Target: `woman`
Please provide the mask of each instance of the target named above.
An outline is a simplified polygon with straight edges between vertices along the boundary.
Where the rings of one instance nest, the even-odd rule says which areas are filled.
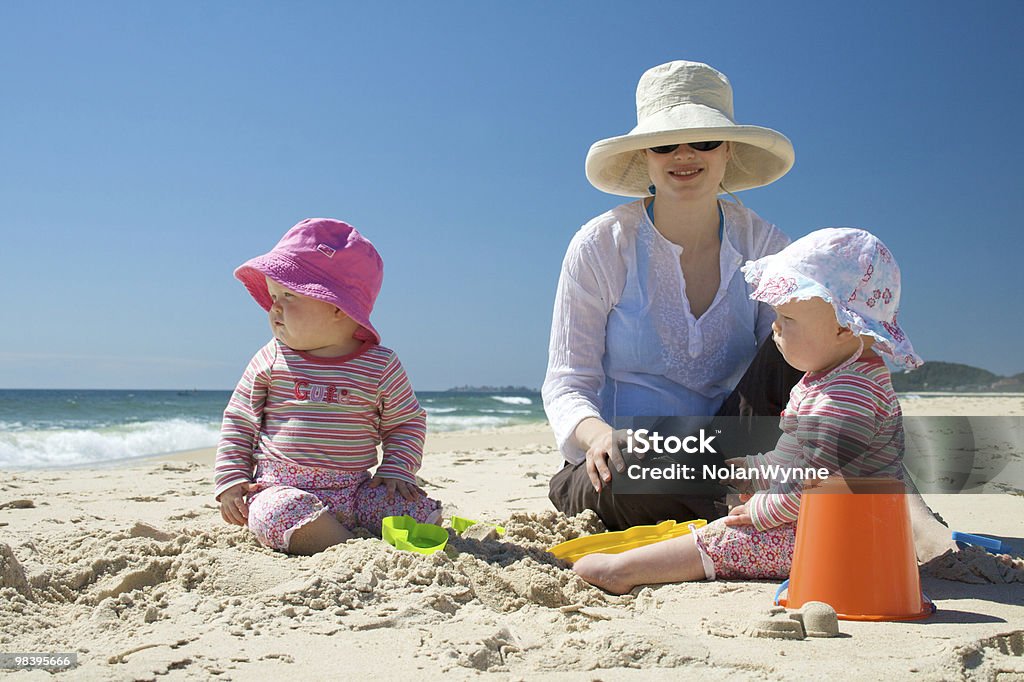
[[[547,375],[543,388],[544,405],[566,464],[551,480],[549,496],[556,508],[570,515],[593,508],[611,531],[668,519],[718,518],[726,509],[712,495],[614,494],[610,488],[612,469],[623,470],[619,429],[640,428],[670,416],[692,432],[715,416],[771,416],[767,432],[763,420],[752,423],[751,433],[735,434],[740,420],[726,420],[723,436],[739,436],[735,454],[749,454],[752,441],[770,449],[778,437],[777,418],[801,374],[785,363],[773,342],[767,340],[774,315],[770,307],[751,301],[739,266],[783,249],[789,239],[742,204],[718,200],[719,195],[770,184],[788,172],[795,159],[788,138],[771,129],[734,123],[731,86],[725,76],[706,64],[676,60],[647,70],[637,87],[637,126],[628,134],[599,141],[591,147],[586,163],[587,178],[606,193],[642,198],[617,207],[585,224],[572,240],[563,263],[554,309]],[[919,560],[925,561],[955,547],[948,531],[913,490],[909,502]]]
[[[676,60],[647,70],[637,88],[637,125],[629,134],[600,141],[591,146],[585,168],[591,184],[607,193],[644,198],[617,207],[585,224],[572,240],[563,263],[554,310],[547,373],[543,389],[544,405],[567,466],[552,479],[550,497],[557,508],[569,514],[593,508],[611,530],[660,520],[718,516],[710,497],[677,495],[614,495],[609,489],[612,468],[623,470],[615,429],[637,428],[661,417],[688,417],[689,430],[706,424],[736,388],[769,333],[774,316],[770,307],[750,300],[740,265],[780,250],[790,241],[783,233],[740,204],[718,200],[720,194],[767,185],[788,172],[795,158],[788,138],[771,129],[734,123],[731,86],[725,76],[706,64]],[[769,408],[777,416],[799,374],[781,363],[782,372],[769,382],[775,395]],[[767,354],[744,381],[757,402],[763,402],[766,384],[755,375],[775,361]],[[763,353],[778,354],[770,342]]]

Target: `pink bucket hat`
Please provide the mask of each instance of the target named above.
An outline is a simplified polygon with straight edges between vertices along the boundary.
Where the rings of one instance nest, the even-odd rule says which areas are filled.
[[[234,273],[262,308],[269,310],[272,304],[265,280],[265,276],[294,292],[334,305],[364,328],[358,332],[356,337],[380,343],[380,336],[368,319],[381,287],[383,275],[383,262],[374,246],[352,226],[339,220],[324,218],[312,218],[301,221],[290,229],[270,252],[252,259],[237,268]]]

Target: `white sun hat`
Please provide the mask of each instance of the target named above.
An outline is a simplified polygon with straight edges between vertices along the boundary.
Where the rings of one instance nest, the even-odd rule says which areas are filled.
[[[692,142],[720,140],[731,142],[733,160],[729,162],[722,184],[725,190],[732,192],[770,184],[789,171],[795,160],[793,146],[787,137],[772,129],[750,125],[739,125],[734,121],[732,88],[725,75],[704,63],[679,60],[653,67],[644,73],[636,87],[637,125],[628,134],[598,141],[591,146],[586,161],[586,177],[598,189],[616,195],[641,197],[650,195],[648,189],[650,182],[644,150],[651,147]]]

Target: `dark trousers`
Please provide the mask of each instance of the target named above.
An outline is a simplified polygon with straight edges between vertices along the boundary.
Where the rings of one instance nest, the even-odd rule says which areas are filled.
[[[613,485],[605,486],[599,493],[594,490],[584,462],[576,465],[567,464],[549,482],[549,497],[555,508],[572,517],[586,509],[594,510],[609,530],[621,530],[637,525],[647,525],[670,519],[680,521],[702,518],[710,520],[723,515],[726,509],[723,497],[663,494],[614,494]],[[790,391],[803,375],[786,363],[772,340],[768,339],[762,346],[736,388],[727,398],[715,418],[731,419],[736,423],[735,417],[778,417],[788,401]],[[773,446],[780,433],[776,429],[758,436],[768,449]],[[735,452],[726,456],[742,456],[751,452]]]

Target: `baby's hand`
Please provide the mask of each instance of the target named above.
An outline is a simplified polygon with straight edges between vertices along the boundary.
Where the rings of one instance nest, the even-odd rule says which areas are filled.
[[[746,526],[753,525],[752,519],[745,503],[732,508],[729,513],[724,519],[724,524],[731,527]]]
[[[397,490],[401,497],[410,502],[415,502],[426,494],[416,486],[402,480],[379,475],[374,475],[369,484],[369,488],[375,488],[383,484],[387,489],[386,499],[390,502],[394,500],[394,493]]]
[[[243,526],[247,525],[248,507],[245,501],[245,496],[248,492],[251,484],[247,482],[242,482],[230,488],[222,493],[220,497],[220,510],[224,521],[231,524],[236,525]]]
[[[748,494],[753,492],[753,484],[751,480],[747,479],[734,478],[726,479],[725,483],[733,487],[742,493]],[[735,470],[743,469],[747,469],[746,460],[745,456],[737,458],[729,458],[725,460],[725,465]]]

